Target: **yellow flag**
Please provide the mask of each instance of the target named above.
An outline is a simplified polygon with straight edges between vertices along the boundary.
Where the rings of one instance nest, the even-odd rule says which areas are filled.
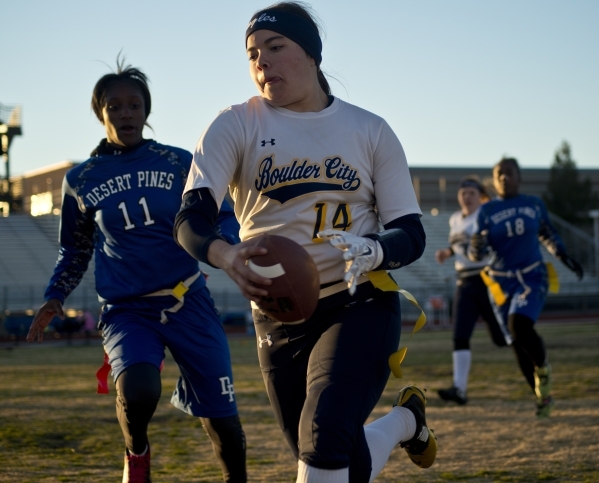
[[[400,288],[390,275],[384,270],[368,272],[367,275],[372,284],[377,288],[384,291],[396,291],[402,294],[406,299],[420,310],[420,314],[409,338],[408,344],[414,334],[422,328],[426,323],[426,315],[412,294]],[[405,358],[407,351],[407,347],[403,347],[389,357],[388,363],[392,372],[396,378],[402,378],[401,364]]]
[[[485,284],[488,288],[490,293],[494,300],[497,306],[501,306],[505,303],[507,299],[501,288],[500,284],[493,279],[488,275],[484,269],[480,273],[482,279]]]
[[[550,293],[559,293],[560,285],[559,278],[554,266],[551,262],[546,262],[546,266],[548,275],[548,281],[549,285],[548,289]]]

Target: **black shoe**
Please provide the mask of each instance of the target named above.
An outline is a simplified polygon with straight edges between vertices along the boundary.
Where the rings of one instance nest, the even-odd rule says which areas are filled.
[[[437,391],[441,399],[447,401],[451,401],[455,402],[460,405],[465,405],[468,401],[465,393],[460,389],[454,386],[448,389],[441,389]]]
[[[553,396],[549,396],[542,401],[537,403],[537,410],[536,414],[537,418],[541,419],[549,417],[554,407],[555,403],[552,397]]]
[[[417,465],[422,468],[428,468],[434,463],[437,451],[437,442],[435,437],[433,431],[428,429],[425,417],[425,410],[426,398],[422,390],[414,386],[407,386],[400,390],[393,406],[400,406],[409,409],[414,415],[416,422],[416,427],[415,436],[410,440],[399,444],[404,448],[408,454],[409,458]]]

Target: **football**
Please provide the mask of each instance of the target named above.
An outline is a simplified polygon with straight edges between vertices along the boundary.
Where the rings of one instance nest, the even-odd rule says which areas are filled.
[[[260,286],[269,292],[268,296],[262,298],[257,304],[259,308],[269,316],[278,321],[291,324],[300,323],[309,318],[315,310],[319,297],[320,284],[318,270],[313,260],[307,251],[293,240],[282,236],[265,234],[250,240],[253,245],[263,247],[268,250],[268,254],[251,257],[248,261],[248,266],[256,273],[272,280],[272,284],[268,286]]]

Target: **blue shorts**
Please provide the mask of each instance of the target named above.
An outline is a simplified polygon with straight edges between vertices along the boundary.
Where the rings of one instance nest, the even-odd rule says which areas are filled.
[[[168,313],[168,321],[165,325],[160,322],[161,310],[173,306],[177,301],[174,297],[166,296],[142,298],[103,307],[100,325],[102,330],[104,348],[109,357],[114,381],[127,367],[140,363],[149,363],[159,368],[165,357],[165,348],[169,349],[180,370],[180,376],[171,400],[172,405],[193,416],[211,418],[227,417],[237,414],[229,349],[226,336],[208,289],[204,287],[186,296],[183,306],[175,313]]]
[[[495,277],[499,283],[507,299],[505,303],[499,307],[495,307],[495,311],[498,319],[503,323],[507,325],[508,317],[513,314],[521,314],[526,316],[536,323],[543,308],[547,294],[548,285],[547,270],[545,264],[541,264],[530,272],[522,275],[523,283],[515,277]],[[492,298],[491,301],[494,306]]]

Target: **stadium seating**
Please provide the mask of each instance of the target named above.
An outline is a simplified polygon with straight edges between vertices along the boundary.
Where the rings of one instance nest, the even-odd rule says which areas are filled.
[[[35,217],[23,214],[12,214],[7,217],[0,217],[0,309],[13,311],[36,309],[43,300],[43,293],[56,261],[58,250],[59,217],[51,215]],[[447,246],[449,212],[441,212],[436,216],[426,213],[421,217],[427,236],[426,249],[421,259],[409,266],[394,272],[394,276],[401,288],[409,291],[418,299],[423,308],[438,308],[441,300],[448,307],[453,293],[455,277],[452,258],[442,265],[436,263],[434,256],[436,250]],[[200,264],[202,270],[208,274],[208,284],[217,307],[222,314],[249,311],[249,303],[242,297],[234,283],[220,270]],[[561,282],[560,296],[587,296],[599,293],[599,280],[587,273],[582,283],[577,282],[573,274],[543,249],[544,257],[553,262]],[[67,300],[66,306],[77,309],[88,309],[95,312],[99,307],[94,287],[93,260],[81,283]],[[402,303],[405,318],[414,320],[419,313],[410,304]]]
[[[56,262],[59,248],[58,239],[59,218],[55,216],[34,217],[23,214],[13,214],[7,217],[0,217],[0,309],[12,311],[35,309],[43,302],[43,294]],[[69,297],[67,307],[94,310],[99,307],[93,277],[93,270],[88,270],[79,286]]]

